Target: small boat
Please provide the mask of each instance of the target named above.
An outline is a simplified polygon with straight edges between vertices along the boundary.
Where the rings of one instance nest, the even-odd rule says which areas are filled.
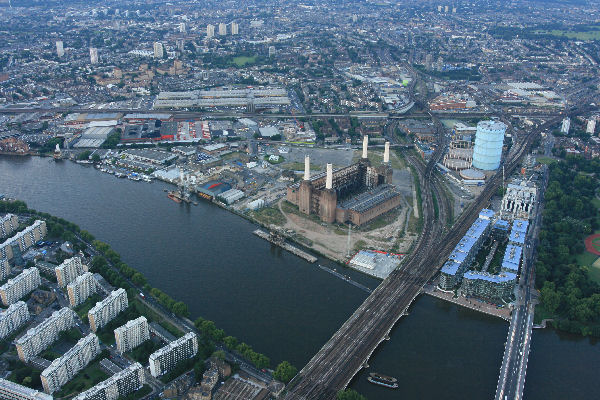
[[[167,197],[174,201],[178,203],[181,203],[182,201],[176,193],[171,191],[170,193],[169,191]]]
[[[399,387],[398,386],[397,379],[389,376],[384,375],[377,373],[370,373],[368,378],[366,379],[371,383],[389,388],[395,389]]]

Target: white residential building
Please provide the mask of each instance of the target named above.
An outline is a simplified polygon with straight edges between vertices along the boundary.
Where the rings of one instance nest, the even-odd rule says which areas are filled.
[[[74,400],[116,400],[142,388],[145,383],[145,376],[143,368],[141,364],[136,362],[128,367],[88,390],[78,395]]]
[[[122,354],[131,350],[150,339],[150,337],[147,319],[143,316],[130,321],[114,330],[117,351]]]
[[[18,250],[24,252],[27,250],[40,240],[44,238],[47,233],[46,221],[40,220],[36,220],[32,225],[8,239],[0,245],[0,258],[12,259],[14,255],[14,251]]]
[[[113,319],[122,311],[128,307],[128,300],[126,291],[122,288],[116,289],[118,290],[113,291],[104,299],[96,303],[96,304],[93,308],[89,310],[88,315],[91,330],[95,332]]]
[[[66,331],[75,326],[75,312],[67,307],[65,307],[60,310],[53,312],[51,316],[38,325],[30,329],[22,336],[15,341],[17,352],[19,357],[23,362],[27,362],[32,358],[36,356],[51,345],[58,339],[61,332]]]
[[[239,33],[239,25],[235,22],[231,22],[231,34],[234,35],[238,35]]]
[[[82,275],[78,276],[74,281],[67,285],[67,289],[69,300],[71,307],[75,307],[80,304],[84,302],[88,297],[97,292],[97,283],[92,273],[87,272]]]
[[[596,119],[597,118],[593,117],[588,120],[586,128],[586,133],[593,135],[595,132],[596,123]]]
[[[0,238],[8,237],[17,229],[19,225],[17,216],[13,214],[8,214],[0,218]]]
[[[15,400],[51,400],[54,398],[49,395],[4,379],[0,378],[0,399]]]
[[[206,29],[207,34],[207,38],[211,38],[214,37],[215,33],[215,26],[211,24],[208,24],[207,27],[207,31]]]
[[[561,126],[561,133],[567,134],[569,133],[571,121],[569,117],[567,117],[563,119]]]
[[[97,64],[99,59],[98,56],[98,52],[97,48],[91,48],[89,49],[90,57],[90,63],[93,64]]]
[[[56,43],[56,47],[57,55],[59,58],[64,56],[64,51],[63,42],[61,41],[57,41]]]
[[[55,271],[59,288],[60,287],[65,287],[79,276],[83,274],[88,271],[87,266],[83,264],[80,257],[74,257],[64,260],[59,266],[55,267]]]
[[[30,316],[27,307],[26,303],[20,301],[11,305],[4,311],[0,315],[0,339],[3,339],[8,336],[15,331],[25,324],[28,320]]]
[[[53,361],[50,366],[43,371],[40,376],[45,392],[51,394],[59,389],[76,375],[81,370],[85,368],[100,352],[100,347],[98,337],[92,333],[87,336],[79,340],[76,345],[69,350],[61,357]]]
[[[165,346],[150,355],[149,360],[150,371],[152,376],[157,377],[162,375],[172,370],[179,362],[193,357],[197,354],[198,348],[197,335],[190,331],[189,333]]]
[[[11,268],[8,259],[4,258],[0,258],[0,281],[3,281],[8,278],[9,274],[10,276]]]
[[[219,23],[218,27],[218,31],[219,35],[223,35],[222,36],[227,34],[227,25],[224,23]]]
[[[164,54],[164,51],[163,46],[161,42],[154,42],[154,47],[153,45],[154,51],[154,58],[158,58],[159,59],[163,58]]]
[[[537,197],[537,188],[532,184],[528,184],[525,180],[519,184],[508,184],[506,192],[501,203],[501,217],[511,220],[516,219],[529,219],[533,212]]]
[[[24,269],[23,272],[16,277],[8,280],[5,284],[0,287],[0,294],[3,304],[7,306],[14,303],[33,291],[41,284],[41,280],[39,270],[35,267]]]

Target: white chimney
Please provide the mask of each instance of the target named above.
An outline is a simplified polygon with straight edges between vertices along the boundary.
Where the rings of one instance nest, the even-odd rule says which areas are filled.
[[[326,189],[332,189],[333,185],[333,171],[332,164],[328,163],[327,165],[326,174]]]
[[[384,151],[383,162],[385,163],[389,163],[389,149],[390,143],[386,141],[385,144]]]
[[[304,180],[310,180],[310,157],[311,156],[307,155],[305,157],[305,165]]]
[[[363,146],[362,157],[363,159],[367,159],[368,158],[367,154],[368,142],[368,135],[365,135],[363,139]]]

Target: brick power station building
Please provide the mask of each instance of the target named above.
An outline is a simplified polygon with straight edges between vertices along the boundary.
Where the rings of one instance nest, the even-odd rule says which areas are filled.
[[[350,222],[356,225],[362,225],[382,214],[400,205],[400,195],[392,184],[392,169],[389,162],[389,142],[385,143],[383,165],[379,167],[372,167],[367,156],[368,136],[364,136],[362,158],[355,164],[333,171],[332,164],[327,164],[326,172],[311,176],[309,155],[305,157],[305,171],[303,180],[288,187],[287,194],[287,200],[293,204],[298,206],[300,211],[308,215],[318,215],[322,221],[329,223],[337,222],[342,223]]]

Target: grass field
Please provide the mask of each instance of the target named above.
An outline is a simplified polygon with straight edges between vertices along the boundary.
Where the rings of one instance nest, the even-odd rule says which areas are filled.
[[[560,37],[566,37],[570,39],[583,40],[600,40],[600,30],[597,30],[585,32],[576,32],[561,30],[536,30],[535,33],[542,35],[550,35]]]
[[[98,383],[108,378],[108,376],[100,367],[99,362],[94,362],[88,366],[88,367],[81,371],[58,392],[55,395],[55,397],[63,397],[89,389]]]
[[[590,265],[589,275],[590,279],[599,284],[600,284],[600,267],[599,262],[594,262],[594,263]]]
[[[252,211],[250,215],[262,223],[266,225],[271,225],[271,224],[280,226],[285,224],[287,220],[285,216],[280,212],[278,208],[271,207],[267,207],[256,211]]]
[[[244,56],[241,56],[233,58],[233,62],[236,66],[241,67],[242,67],[248,64],[253,64],[256,60],[256,56],[250,57]]]
[[[541,164],[551,164],[557,162],[557,160],[549,157],[542,156],[540,157],[536,157],[536,161],[540,163]]]

